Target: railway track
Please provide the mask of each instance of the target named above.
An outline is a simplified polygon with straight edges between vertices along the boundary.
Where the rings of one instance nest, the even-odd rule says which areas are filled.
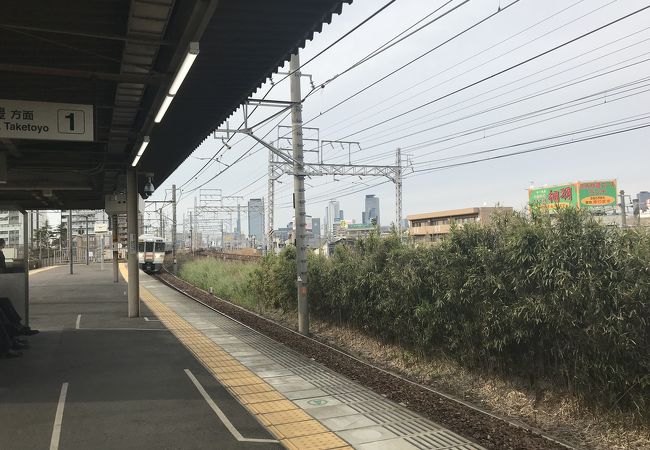
[[[246,309],[217,297],[192,285],[165,270],[154,276],[168,286],[182,293],[191,299],[257,332],[267,336],[340,373],[392,400],[404,405],[435,422],[444,426],[457,433],[472,439],[486,448],[498,450],[533,449],[577,449],[577,448],[545,434],[541,431],[525,424],[502,417],[414,381],[360,359],[313,337],[303,336],[294,330]]]

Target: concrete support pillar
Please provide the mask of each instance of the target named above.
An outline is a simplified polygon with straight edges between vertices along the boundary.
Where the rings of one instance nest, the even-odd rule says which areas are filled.
[[[112,252],[113,258],[112,262],[114,282],[117,283],[119,280],[119,274],[118,261],[119,257],[118,246],[118,216],[114,214],[111,218],[112,222]]]
[[[28,228],[27,217],[26,212],[23,216],[23,227],[24,245],[23,249],[24,261],[24,266],[25,274],[24,278],[25,282],[24,290],[25,294],[24,299],[24,325],[29,326],[30,315],[29,310],[29,267],[30,269],[29,260],[29,243],[27,239]]]
[[[138,201],[137,174],[134,169],[127,169],[127,222],[128,244],[128,317],[131,318],[139,317],[139,286],[138,255],[137,249],[138,243]]]

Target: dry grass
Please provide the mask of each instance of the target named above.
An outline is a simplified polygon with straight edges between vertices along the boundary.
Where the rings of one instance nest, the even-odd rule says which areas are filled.
[[[650,450],[650,424],[643,425],[633,424],[622,414],[597,410],[585,407],[566,393],[553,390],[551,386],[541,389],[531,390],[523,383],[468,371],[443,355],[433,358],[422,358],[395,345],[388,345],[351,328],[335,326],[324,322],[313,321],[312,332],[336,346],[369,361],[484,409],[513,421],[527,424],[579,448],[602,450],[608,449],[625,450]],[[281,320],[286,323],[293,319],[293,314],[274,315],[276,320]]]

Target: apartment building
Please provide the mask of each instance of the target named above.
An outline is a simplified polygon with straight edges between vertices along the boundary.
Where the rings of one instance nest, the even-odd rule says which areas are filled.
[[[475,207],[461,209],[441,211],[411,215],[407,216],[409,223],[409,235],[417,242],[431,242],[439,240],[444,236],[450,233],[453,224],[459,225],[463,225],[467,223],[478,223],[485,224],[490,223],[492,216],[497,212],[512,211],[512,207]]]

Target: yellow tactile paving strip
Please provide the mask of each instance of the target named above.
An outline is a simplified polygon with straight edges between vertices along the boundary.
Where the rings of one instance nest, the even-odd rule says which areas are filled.
[[[140,297],[147,306],[168,329],[185,345],[216,379],[288,449],[307,449],[311,450],[340,449],[352,449],[348,444],[289,400],[225,351],[217,344],[191,325],[158,299],[150,291],[140,286]],[[120,271],[124,279],[129,282],[125,264],[120,264]]]
[[[56,267],[61,267],[59,266],[50,266],[46,267],[35,269],[29,271],[29,275],[33,275],[52,269]]]

